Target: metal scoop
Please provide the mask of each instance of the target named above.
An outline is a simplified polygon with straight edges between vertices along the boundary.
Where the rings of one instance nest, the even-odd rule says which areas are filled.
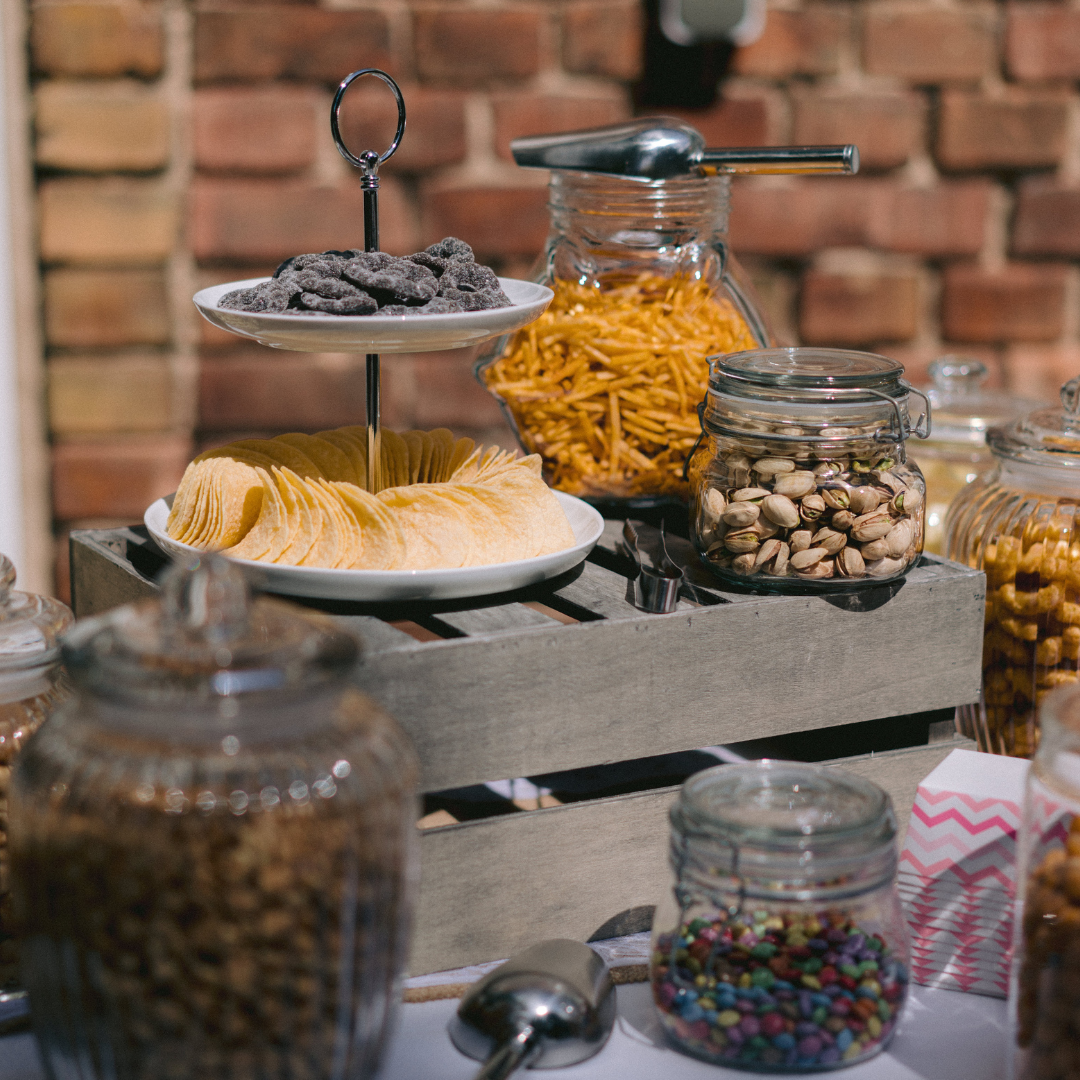
[[[461,1052],[485,1063],[474,1080],[504,1080],[523,1064],[530,1068],[558,1068],[575,1064],[595,1055],[604,1045],[613,1027],[616,1008],[615,990],[606,964],[589,946],[566,938],[545,941],[520,953],[480,980],[466,993],[449,1027],[450,1038]]]
[[[648,180],[659,180],[688,175],[714,175],[718,173],[778,174],[783,173],[857,173],[860,164],[856,145],[789,147],[706,148],[701,134],[690,126],[672,117],[648,117],[606,127],[573,132],[518,138],[510,143],[515,162],[522,167],[592,172]]]

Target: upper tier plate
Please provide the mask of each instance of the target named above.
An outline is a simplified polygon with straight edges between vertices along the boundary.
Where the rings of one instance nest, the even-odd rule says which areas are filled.
[[[218,308],[219,299],[233,290],[252,287],[269,279],[255,278],[213,286],[196,293],[193,299],[203,316],[214,325],[274,348],[305,352],[375,352],[384,354],[438,351],[474,345],[525,326],[540,316],[554,297],[551,288],[519,279],[499,278],[502,288],[513,304],[507,308],[451,314],[399,316],[334,316],[320,317],[244,312]]]

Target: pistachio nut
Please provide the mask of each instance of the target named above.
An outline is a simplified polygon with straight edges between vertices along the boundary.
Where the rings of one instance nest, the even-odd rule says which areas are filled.
[[[856,515],[865,514],[875,510],[880,504],[882,500],[881,493],[871,486],[861,486],[851,489],[848,495],[849,499],[848,508]]]
[[[769,573],[775,576],[782,576],[786,574],[790,557],[790,552],[789,545],[785,543],[780,543],[780,546],[771,564],[767,569]]]
[[[884,537],[893,528],[893,521],[888,512],[884,510],[879,510],[857,517],[851,527],[851,534],[854,539],[864,542],[871,541]]]
[[[866,460],[857,459],[851,462],[851,470],[856,473],[863,474],[868,474],[871,470],[871,463]]]
[[[884,557],[867,563],[865,568],[870,576],[882,578],[892,576],[898,573],[903,569],[905,564],[901,558]]]
[[[780,531],[780,527],[762,515],[751,527],[757,534],[761,538],[766,539],[774,536]]]
[[[824,559],[830,554],[825,547],[814,547],[797,552],[791,556],[790,561],[791,566],[796,570],[803,570],[815,565]]]
[[[731,552],[737,554],[756,552],[760,543],[760,538],[758,534],[753,528],[731,531],[724,539],[725,547]]]
[[[845,547],[847,543],[847,537],[844,533],[828,528],[822,528],[812,538],[813,547],[823,547],[831,554],[835,554]]]
[[[890,503],[890,509],[899,514],[909,514],[914,512],[922,505],[922,495],[917,488],[907,487],[894,496]]]
[[[813,470],[816,476],[822,479],[827,480],[840,475],[844,470],[845,466],[841,461],[821,461]]]
[[[835,567],[834,560],[830,559],[825,559],[806,569],[797,571],[798,577],[806,579],[827,579],[834,577]]]
[[[779,476],[773,484],[774,493],[784,495],[790,498],[800,498],[813,492],[817,485],[817,479],[813,473],[807,470],[800,470]]]
[[[826,505],[822,496],[816,493],[805,496],[801,501],[799,508],[799,513],[802,519],[808,523],[812,523],[818,520],[826,509]]]
[[[792,533],[789,538],[790,546],[792,553],[803,551],[809,548],[811,543],[812,533],[809,529],[801,529]]]
[[[800,516],[800,510],[791,499],[781,494],[772,494],[763,499],[761,509],[766,518],[778,525],[787,528],[793,528],[799,524]]]
[[[885,456],[875,461],[873,467],[874,470],[880,472],[884,472],[892,469],[895,464],[895,459],[889,456]]]
[[[915,536],[914,524],[911,519],[905,518],[895,524],[885,536],[888,547],[889,555],[896,557],[903,555],[908,549]]]
[[[836,570],[843,577],[860,577],[865,575],[866,571],[864,559],[859,550],[851,546],[847,546],[840,551],[836,558]]]
[[[848,508],[850,503],[850,498],[848,492],[843,488],[823,488],[820,492],[820,496],[823,500],[826,506],[835,510],[844,510]]]
[[[774,539],[769,539],[764,542],[758,550],[754,558],[754,567],[759,568],[775,556],[783,545],[781,541]]]
[[[754,573],[754,566],[755,556],[752,554],[747,553],[737,556],[732,562],[732,568],[738,573],[744,575],[750,575]]]
[[[870,561],[876,560],[888,556],[888,544],[886,538],[881,538],[862,545],[861,552],[865,560]]]
[[[792,472],[795,468],[794,462],[790,459],[778,457],[767,457],[757,460],[752,466],[753,472],[765,480],[781,474]]]
[[[875,472],[875,479],[876,483],[890,492],[890,497],[905,489],[906,484],[890,472],[887,471]]]
[[[745,527],[754,523],[760,515],[760,508],[757,504],[750,502],[733,503],[727,507],[722,516],[722,520],[727,524],[736,527]]]
[[[766,489],[755,487],[746,487],[733,491],[730,496],[732,503],[738,503],[756,501],[756,503],[771,493]]]
[[[723,494],[715,488],[708,489],[702,502],[703,510],[712,520],[719,520],[726,508],[727,503]]]
[[[848,510],[837,510],[832,514],[831,521],[831,527],[841,531],[848,531],[851,527],[855,520],[855,515]]]

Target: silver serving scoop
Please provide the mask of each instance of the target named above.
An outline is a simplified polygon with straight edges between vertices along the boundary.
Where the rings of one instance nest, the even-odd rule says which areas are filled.
[[[703,135],[679,119],[663,116],[643,118],[605,127],[573,132],[517,138],[510,143],[515,162],[523,167],[591,172],[649,180],[661,180],[684,175],[713,175],[719,173],[829,173],[856,174],[860,164],[856,145],[791,147],[705,148]]]
[[[589,946],[566,938],[544,941],[518,954],[469,988],[448,1028],[455,1046],[466,1055],[485,1062],[474,1080],[504,1080],[523,1064],[531,1068],[558,1068],[575,1064],[593,1056],[602,1048],[612,1030],[616,1008],[615,990],[606,964]]]

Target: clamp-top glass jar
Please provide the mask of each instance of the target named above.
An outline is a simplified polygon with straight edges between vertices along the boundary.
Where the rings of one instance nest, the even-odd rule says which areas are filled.
[[[1030,757],[1037,749],[1039,733],[1037,707],[1053,687],[1077,682],[1080,659],[1080,376],[1061,388],[1062,407],[1037,410],[1006,427],[991,428],[986,437],[997,466],[965,488],[954,501],[946,525],[946,556],[985,571],[987,578],[986,619],[984,633],[982,702],[958,710],[961,731],[976,739],[981,750]]]
[[[725,176],[677,178],[649,181],[555,170],[550,181],[551,232],[533,278],[553,287],[556,298],[541,318],[512,337],[494,342],[477,361],[477,377],[500,401],[526,452],[541,454],[546,480],[555,488],[599,502],[614,500],[641,507],[688,495],[682,467],[699,429],[694,411],[706,388],[709,355],[751,348],[770,341],[763,319],[727,245],[730,180]]]
[[[702,437],[688,465],[692,494],[690,535],[707,566],[724,579],[776,591],[830,590],[899,578],[922,552],[926,488],[918,468],[906,455],[907,437],[927,438],[930,426],[929,403],[913,428],[908,413],[908,394],[923,395],[902,380],[903,366],[887,358],[868,353],[818,348],[784,348],[747,351],[712,360],[707,398],[700,408]]]
[[[26,742],[69,691],[60,661],[59,638],[74,622],[71,611],[58,600],[14,590],[16,571],[6,556],[0,554],[0,995],[15,989],[18,982],[18,961],[10,898],[7,833],[10,778],[17,757]]]
[[[650,978],[660,1019],[670,1039],[683,1050],[712,1062],[761,1071],[815,1071],[859,1062],[879,1052],[890,1041],[907,996],[908,942],[895,882],[897,863],[896,824],[889,796],[873,783],[838,769],[788,762],[763,761],[709,769],[688,779],[671,814],[671,860],[676,886],[655,912]]]
[[[202,1080],[213,1076],[359,1079],[375,1075],[404,960],[414,868],[417,766],[405,737],[391,718],[349,684],[358,643],[327,620],[265,597],[249,604],[244,576],[225,560],[212,556],[170,571],[161,597],[82,622],[66,636],[62,652],[76,692],[29,741],[14,772],[11,796],[12,887],[33,1025],[49,1076],[97,1080]]]

